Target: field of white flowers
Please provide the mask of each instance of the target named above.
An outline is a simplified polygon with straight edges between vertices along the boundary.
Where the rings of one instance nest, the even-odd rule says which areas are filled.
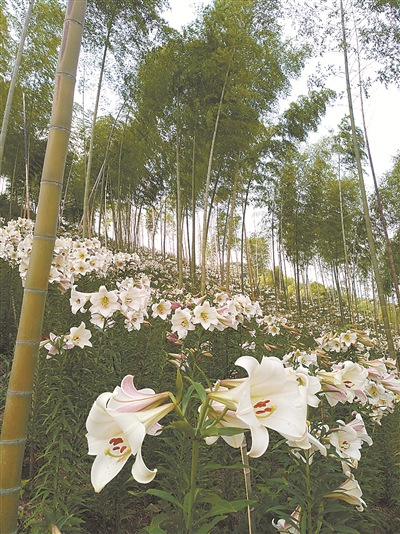
[[[144,250],[132,254],[107,251],[97,239],[60,238],[56,240],[23,470],[24,481],[19,512],[20,532],[141,533],[322,533],[395,534],[399,529],[399,462],[398,404],[400,385],[396,363],[388,357],[383,334],[372,327],[370,318],[359,315],[357,324],[339,324],[338,315],[327,300],[305,307],[301,316],[277,303],[269,287],[260,288],[256,301],[238,291],[227,292],[210,279],[205,295],[192,292],[189,286],[177,289],[174,259],[151,255]],[[19,219],[0,229],[1,319],[2,323],[1,370],[5,378],[10,368],[22,292],[32,244],[32,223]],[[4,380],[1,387],[2,406],[8,381]]]

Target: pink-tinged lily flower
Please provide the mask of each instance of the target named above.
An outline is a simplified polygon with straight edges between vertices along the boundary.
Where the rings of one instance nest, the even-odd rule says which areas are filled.
[[[395,393],[400,394],[400,382],[398,378],[397,379],[395,373],[391,373],[380,380],[380,383],[387,389]]]
[[[119,473],[131,455],[136,456],[132,469],[132,475],[139,483],[147,483],[153,481],[157,470],[149,470],[142,459],[141,450],[142,444],[146,434],[157,435],[162,427],[157,422],[174,409],[174,403],[160,404],[170,394],[167,392],[156,394],[150,389],[136,390],[133,384],[133,377],[127,376],[122,382],[121,387],[117,387],[113,393],[104,393],[98,397],[92,407],[86,423],[89,454],[96,456],[91,473],[91,481],[96,492],[100,492],[103,487]]]
[[[300,532],[297,528],[292,525],[287,521],[283,519],[279,519],[276,523],[273,519],[272,524],[279,532],[287,534],[300,534]],[[302,512],[300,506],[297,506],[295,510],[291,515],[294,522],[300,524]]]
[[[221,403],[234,412],[236,417],[244,423],[250,429],[252,437],[252,447],[248,454],[253,457],[260,457],[266,450],[269,443],[269,434],[267,428],[275,430],[287,439],[294,441],[301,440],[307,435],[306,414],[307,409],[305,397],[301,394],[295,374],[288,376],[281,361],[273,357],[263,357],[260,364],[255,358],[248,356],[243,356],[236,361],[236,365],[243,367],[247,372],[249,376],[243,379],[224,380],[220,382],[221,390],[217,388],[208,394],[210,398]]]
[[[363,507],[367,505],[362,498],[362,491],[358,483],[355,479],[354,475],[347,471],[346,476],[348,477],[346,481],[340,485],[340,487],[329,494],[324,495],[325,498],[337,498],[345,501],[351,504],[356,506],[358,511],[363,511]]]
[[[361,457],[360,449],[362,444],[361,440],[358,436],[356,430],[349,425],[344,425],[344,424],[330,433],[329,437],[329,441],[335,448],[338,455],[343,458],[349,458],[358,461]],[[342,421],[338,421],[339,423],[343,423]]]
[[[357,435],[361,440],[366,442],[370,447],[373,443],[373,442],[371,438],[368,434],[365,427],[362,417],[359,413],[355,412],[351,413],[356,417],[349,423],[348,422],[348,426],[352,427],[357,433]]]

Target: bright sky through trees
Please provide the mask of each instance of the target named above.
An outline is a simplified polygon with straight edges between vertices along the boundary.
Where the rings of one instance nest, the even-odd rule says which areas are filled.
[[[369,139],[376,172],[379,177],[392,167],[392,159],[399,150],[400,128],[400,99],[399,90],[392,85],[387,89],[376,81],[370,91],[370,97],[365,100],[365,107]],[[345,88],[344,78],[340,76],[335,78],[331,77],[328,81],[328,86],[340,93],[343,93],[343,97],[338,99],[334,105],[329,107],[317,133],[310,135],[309,142],[315,142],[323,136],[328,134],[329,130],[336,129],[343,116],[348,113],[347,103],[344,92]],[[169,24],[179,30],[182,26],[191,22],[195,17],[197,8],[212,2],[209,0],[170,0],[171,11],[163,13]],[[290,100],[295,100],[299,95],[307,93],[307,78],[312,72],[315,65],[311,63],[306,69],[301,79],[293,83],[293,91]],[[338,64],[342,69],[343,58],[340,53],[332,53],[327,61]],[[355,112],[359,111],[359,99],[356,79],[353,79],[354,86],[353,93]],[[356,120],[361,128],[361,117],[357,116]],[[364,76],[372,75],[372,69]]]

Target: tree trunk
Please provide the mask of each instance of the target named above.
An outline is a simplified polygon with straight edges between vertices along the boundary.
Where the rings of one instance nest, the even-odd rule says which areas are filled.
[[[22,94],[23,106],[23,112],[24,134],[24,143],[25,165],[25,193],[24,214],[24,218],[30,219],[30,204],[29,181],[29,153],[28,142],[27,121],[26,112],[25,97],[25,93]]]
[[[374,167],[373,163],[372,154],[370,148],[365,117],[363,93],[362,88],[361,69],[359,55],[359,51],[357,31],[355,32],[357,43],[358,69],[360,96],[360,103],[364,134],[369,162],[375,190],[379,214],[380,219],[382,226],[388,255],[391,272],[396,294],[398,307],[400,304],[400,291],[399,284],[394,261],[392,249],[387,229],[386,219],[384,213]]]
[[[196,137],[194,133],[193,140],[192,167],[192,195],[191,200],[192,222],[192,235],[191,242],[192,240],[191,251],[191,261],[190,265],[191,279],[192,285],[194,288],[196,281],[196,226],[195,228],[196,220],[196,201],[195,178],[195,159]]]
[[[83,237],[85,238],[89,237],[89,201],[90,179],[91,170],[93,154],[93,149],[98,110],[103,77],[104,73],[106,57],[109,44],[109,38],[112,27],[112,20],[109,25],[104,47],[102,60],[97,90],[95,105],[92,122],[91,133],[86,173],[85,182],[83,216]]]
[[[4,112],[0,137],[0,175],[1,177],[1,172],[4,149],[8,127],[9,120],[11,112],[13,96],[14,96],[15,88],[18,77],[18,72],[22,57],[26,37],[31,15],[35,0],[31,0],[29,4],[23,30],[21,36],[17,55],[14,66],[5,108]]]
[[[340,155],[339,157],[338,179],[339,191],[340,212],[341,218],[341,224],[342,236],[344,252],[345,264],[346,280],[346,284],[348,299],[348,303],[350,312],[351,320],[354,324],[355,321],[353,305],[353,298],[351,284],[349,263],[348,260],[347,248],[345,230],[344,221],[343,206],[343,202],[341,184],[341,178]]]
[[[397,361],[390,324],[388,316],[386,300],[385,296],[376,253],[375,244],[373,236],[368,204],[361,163],[361,158],[357,139],[352,99],[350,81],[347,50],[347,45],[344,14],[343,4],[343,0],[340,0],[341,21],[343,40],[343,46],[346,81],[346,86],[354,149],[357,162],[357,166],[361,193],[369,245],[374,274],[378,292],[378,296],[381,308],[383,321],[388,347],[389,356]]]
[[[242,207],[242,221],[241,244],[241,262],[240,260],[241,268],[241,288],[243,294],[244,292],[244,257],[245,235],[245,219],[248,202],[248,197],[249,195],[252,178],[250,178],[247,186],[245,198]]]
[[[180,168],[180,149],[179,128],[179,124],[177,124],[176,143],[176,218],[177,240],[177,252],[178,282],[178,288],[182,288],[183,284],[183,266],[182,264],[183,260],[182,256],[183,252],[182,233],[182,219],[181,196]],[[178,99],[178,110],[179,108],[179,97]]]
[[[203,212],[204,210],[203,219],[203,226],[201,258],[201,292],[204,293],[206,284],[206,257],[207,233],[207,221],[208,209],[209,191],[211,179],[212,164],[214,152],[216,138],[222,106],[229,74],[230,65],[227,70],[223,86],[221,93],[215,122],[213,135],[210,148],[209,159],[206,179],[206,183]],[[209,209],[212,210],[212,204]]]
[[[76,72],[82,34],[86,1],[70,0],[67,7],[62,40],[57,69],[53,104],[49,135],[43,168],[31,258],[27,274],[13,363],[8,389],[0,442],[1,462],[0,511],[0,534],[11,534],[17,531],[18,500],[21,483],[21,476],[34,376],[42,330],[45,301],[57,227],[63,177],[70,133]]]
[[[236,198],[237,186],[239,171],[240,153],[238,153],[237,158],[235,169],[233,189],[229,217],[228,227],[227,250],[226,280],[226,291],[230,292],[229,291],[230,281],[230,261],[232,242],[233,237],[234,215],[236,204]]]

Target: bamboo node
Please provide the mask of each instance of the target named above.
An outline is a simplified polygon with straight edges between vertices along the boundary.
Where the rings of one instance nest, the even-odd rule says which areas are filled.
[[[12,445],[22,443],[27,441],[27,440],[26,436],[25,438],[21,438],[12,440],[0,440],[0,446],[3,445]]]
[[[21,486],[19,486],[17,487],[5,489],[0,489],[0,495],[8,494],[13,493],[19,492],[21,488]],[[15,532],[17,532],[16,530]]]

